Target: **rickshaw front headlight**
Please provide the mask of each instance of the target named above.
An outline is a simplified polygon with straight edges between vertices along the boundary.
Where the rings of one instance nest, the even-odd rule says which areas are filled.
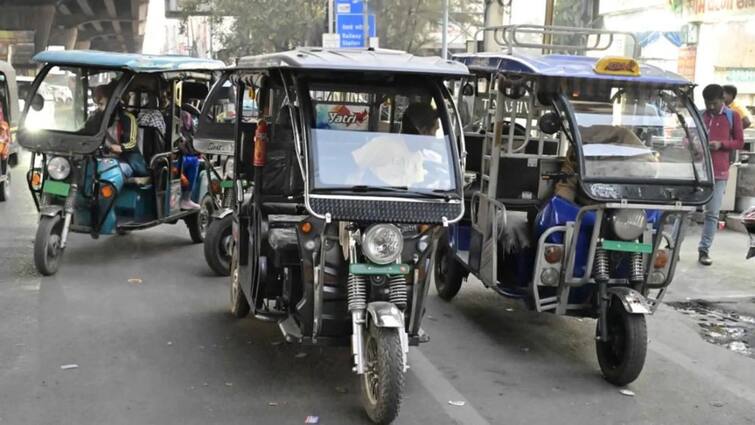
[[[624,209],[618,209],[612,215],[612,225],[613,231],[617,237],[623,240],[634,240],[640,237],[644,232],[647,222],[646,214],[644,210]]]
[[[401,255],[403,247],[403,236],[399,228],[391,224],[376,224],[367,229],[362,241],[362,251],[367,258],[374,263],[379,264],[387,264],[395,262]]]
[[[55,180],[63,180],[67,178],[70,174],[71,170],[71,164],[66,158],[62,157],[54,157],[48,162],[47,166],[47,170],[50,177]]]

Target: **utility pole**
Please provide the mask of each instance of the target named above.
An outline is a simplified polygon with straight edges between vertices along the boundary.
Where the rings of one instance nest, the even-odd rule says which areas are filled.
[[[334,31],[334,0],[328,0],[328,33],[332,34]]]
[[[369,0],[364,0],[363,7],[363,30],[364,48],[370,48],[369,36],[370,32],[369,25],[369,15],[368,6]]]
[[[544,24],[546,26],[553,26],[554,20],[554,0],[546,0],[546,6]],[[552,44],[552,34],[546,30],[543,34],[542,44],[546,46]],[[550,49],[545,49],[548,51],[543,51],[542,54],[550,53]]]
[[[448,37],[449,15],[449,0],[443,0],[443,13],[442,36],[442,58],[447,60],[448,56]]]

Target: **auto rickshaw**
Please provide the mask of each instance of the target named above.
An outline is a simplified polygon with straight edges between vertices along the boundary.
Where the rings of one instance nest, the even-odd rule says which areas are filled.
[[[596,336],[597,357],[605,379],[618,386],[635,381],[644,366],[647,346],[646,316],[656,310],[675,273],[688,214],[711,198],[713,181],[706,132],[691,99],[693,84],[682,77],[638,62],[638,47],[630,57],[586,56],[604,51],[624,34],[601,30],[526,25],[487,28],[503,48],[500,52],[458,54],[455,58],[468,66],[473,75],[456,85],[468,152],[465,190],[466,214],[460,222],[452,226],[438,247],[434,273],[439,297],[450,301],[470,274],[500,295],[521,300],[533,311],[597,319]],[[563,45],[564,36],[582,35],[587,44]],[[527,55],[513,51],[518,48],[539,49],[549,54]],[[544,42],[532,42],[531,34],[544,37]],[[572,54],[553,54],[567,49]]]
[[[255,318],[277,322],[286,340],[291,343],[349,345],[353,356],[353,371],[360,377],[363,406],[372,422],[389,423],[396,417],[402,397],[409,347],[428,340],[421,327],[431,271],[431,254],[443,228],[463,217],[461,172],[464,144],[453,100],[443,81],[468,75],[464,65],[434,57],[424,58],[389,50],[334,50],[311,48],[243,58],[228,77],[237,94],[234,123],[218,119],[218,103],[227,103],[222,80],[209,95],[200,119],[198,139],[235,139],[234,148],[231,280],[231,312],[239,318],[252,314]]]
[[[10,168],[18,164],[18,146],[14,142],[18,119],[19,119],[18,94],[15,71],[11,65],[4,61],[0,61],[0,202],[8,201],[10,194],[11,177]]]
[[[89,233],[93,238],[112,233],[121,234],[179,220],[185,221],[193,242],[200,243],[203,238],[212,203],[205,200],[208,191],[205,164],[188,149],[181,134],[182,112],[198,111],[222,62],[175,56],[154,56],[91,51],[47,51],[35,55],[34,60],[44,65],[34,81],[27,103],[18,136],[20,144],[32,152],[30,169],[27,175],[28,184],[40,216],[34,247],[34,264],[42,275],[51,275],[57,271],[70,232]],[[65,86],[73,97],[45,97],[39,93],[40,87]]]

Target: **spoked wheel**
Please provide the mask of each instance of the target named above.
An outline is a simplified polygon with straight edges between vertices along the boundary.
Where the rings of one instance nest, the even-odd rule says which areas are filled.
[[[241,287],[238,258],[238,248],[233,248],[230,270],[231,281],[230,296],[230,310],[233,316],[237,318],[244,318],[250,313],[250,307]]]
[[[233,217],[231,214],[219,220],[213,220],[208,227],[204,243],[204,255],[207,263],[212,270],[217,274],[223,276],[228,276],[230,273],[230,267],[233,245],[232,229]]]
[[[202,243],[205,238],[207,229],[211,219],[215,207],[211,197],[209,194],[204,197],[200,203],[200,208],[197,214],[192,214],[184,219],[189,230],[191,239],[195,243]]]
[[[404,384],[403,357],[398,328],[382,328],[375,326],[370,326],[366,336],[365,346],[366,368],[361,380],[361,394],[363,407],[371,420],[378,424],[389,424],[397,417],[402,399]]]
[[[34,246],[34,263],[36,268],[42,275],[49,276],[57,272],[63,252],[61,245],[61,238],[63,223],[61,216],[57,215],[52,217],[46,216],[41,217],[36,234]]]
[[[608,341],[596,341],[597,356],[602,373],[607,381],[618,386],[622,386],[632,382],[638,377],[644,366],[647,349],[647,333],[645,316],[641,314],[631,314],[626,311],[619,300],[613,298],[607,314]]]
[[[438,243],[434,265],[434,278],[436,290],[441,298],[448,301],[454,298],[461,288],[466,272],[463,267],[454,256],[449,244],[447,235],[443,235]]]
[[[11,195],[10,190],[11,176],[10,172],[8,172],[4,181],[0,182],[0,202],[3,202],[9,200]]]

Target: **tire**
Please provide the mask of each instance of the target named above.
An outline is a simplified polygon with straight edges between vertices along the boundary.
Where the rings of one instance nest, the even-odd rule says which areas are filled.
[[[439,241],[434,264],[434,280],[436,289],[441,299],[448,301],[452,300],[458,293],[467,274],[465,269],[453,255],[447,236],[443,235]]]
[[[206,235],[207,229],[214,211],[214,204],[210,195],[205,195],[205,196],[200,203],[200,208],[198,212],[189,216],[184,219],[189,231],[192,242],[197,243],[202,243],[204,240]]]
[[[47,216],[41,217],[36,234],[34,245],[34,263],[36,268],[42,275],[47,276],[53,275],[57,272],[63,252],[60,246],[63,221],[59,215],[51,217]]]
[[[230,311],[233,316],[237,318],[244,318],[250,313],[250,306],[240,285],[238,261],[238,253],[235,247],[232,255],[230,275],[231,276],[230,283]]]
[[[403,394],[405,379],[403,368],[403,356],[398,328],[382,328],[372,325],[368,330],[365,345],[365,353],[367,364],[367,369],[361,377],[361,397],[363,406],[369,418],[376,424],[389,424],[397,417]]]
[[[0,202],[4,202],[9,200],[11,195],[10,190],[11,176],[9,172],[7,175],[7,179],[0,183]]]
[[[632,382],[638,377],[644,366],[647,350],[647,332],[645,315],[639,314],[631,314],[626,311],[619,300],[614,297],[608,310],[607,323],[609,341],[596,340],[596,348],[599,365],[604,376],[607,381],[617,386],[623,386]]]
[[[219,220],[215,220],[211,222],[207,230],[204,242],[204,256],[209,267],[217,274],[221,276],[229,276],[230,274],[232,251],[232,230],[233,216],[229,215]]]

